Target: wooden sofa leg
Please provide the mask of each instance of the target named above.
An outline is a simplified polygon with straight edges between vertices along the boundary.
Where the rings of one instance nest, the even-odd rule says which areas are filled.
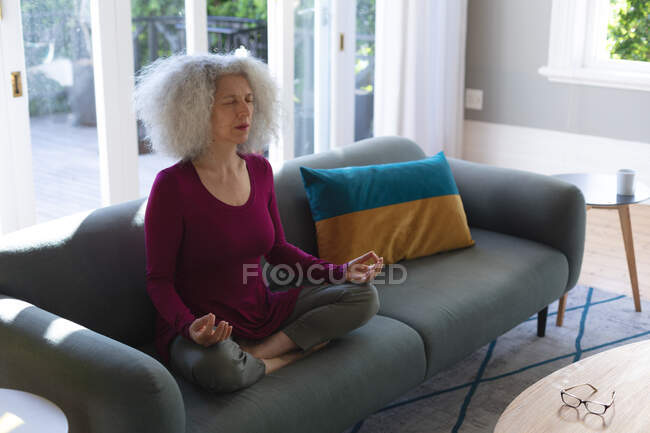
[[[563,317],[565,312],[566,306],[567,297],[567,293],[565,293],[559,300],[558,307],[558,311],[556,319],[556,326],[561,327],[563,324]]]
[[[538,337],[544,337],[545,335],[546,321],[548,313],[548,306],[545,307],[545,308],[538,312],[537,329],[537,333]]]

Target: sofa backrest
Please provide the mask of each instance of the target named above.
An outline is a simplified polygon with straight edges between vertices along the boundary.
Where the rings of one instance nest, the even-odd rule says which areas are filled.
[[[359,141],[339,148],[316,154],[307,155],[285,162],[274,176],[277,202],[287,241],[313,255],[318,256],[315,227],[299,169],[300,165],[312,168],[336,168],[348,166],[361,166],[422,159],[427,156],[423,150],[411,140],[399,137],[376,137]]]
[[[148,199],[143,198],[65,217],[19,230],[0,238],[0,293],[26,301],[46,310],[129,345],[136,347],[153,341],[155,322],[155,309],[146,291],[145,271],[144,216]],[[426,154],[411,140],[395,137],[382,137],[363,140],[341,148],[288,161],[275,175],[276,196],[287,240],[313,255],[317,255],[315,228],[299,170],[300,165],[316,168],[329,168],[366,165],[421,159]]]

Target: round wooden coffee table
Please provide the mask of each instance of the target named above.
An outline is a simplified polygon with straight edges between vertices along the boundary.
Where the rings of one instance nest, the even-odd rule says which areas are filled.
[[[13,389],[0,388],[0,432],[40,433],[44,432],[59,433],[68,433],[68,422],[66,417],[62,410],[56,405],[50,401],[40,396],[24,391]]]
[[[540,380],[525,390],[510,403],[499,419],[494,431],[496,433],[575,433],[601,431],[627,433],[650,432],[650,393],[648,389],[650,382],[650,339],[615,348],[589,357],[560,369]],[[611,396],[612,391],[616,391],[614,404],[602,415],[595,415],[586,411],[584,404],[574,408],[564,405],[560,396],[561,389],[584,383],[590,383],[598,389],[597,393],[590,395],[590,389],[578,389],[570,391],[581,398],[606,402]]]

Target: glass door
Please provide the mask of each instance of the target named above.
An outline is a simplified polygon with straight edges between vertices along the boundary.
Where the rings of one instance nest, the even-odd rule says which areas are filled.
[[[2,55],[4,66],[13,65],[16,73],[20,73],[22,96],[4,95],[2,103],[11,110],[2,120],[12,127],[11,139],[2,142],[2,158],[11,157],[15,165],[11,175],[5,172],[2,180],[4,185],[23,192],[18,195],[3,194],[0,205],[8,221],[1,230],[5,232],[100,206],[99,165],[91,36],[90,7],[88,0],[3,0],[2,39],[14,37],[15,41],[3,45]],[[13,218],[8,216],[13,208]]]
[[[29,120],[37,223],[100,206],[100,189],[92,46],[91,39],[90,1],[78,0],[33,0],[20,2],[22,22],[26,80],[29,96]]]

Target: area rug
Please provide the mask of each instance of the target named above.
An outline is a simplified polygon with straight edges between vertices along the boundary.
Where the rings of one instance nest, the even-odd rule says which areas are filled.
[[[533,383],[556,370],[583,358],[618,346],[650,338],[650,302],[642,302],[642,313],[635,313],[632,297],[610,293],[595,288],[578,286],[569,292],[563,327],[556,327],[557,301],[549,307],[549,315],[545,337],[539,338],[536,334],[536,316],[531,318],[493,341],[450,369],[440,373],[347,430],[343,433],[434,433],[438,432],[481,433],[492,432],[501,414],[515,397]]]

